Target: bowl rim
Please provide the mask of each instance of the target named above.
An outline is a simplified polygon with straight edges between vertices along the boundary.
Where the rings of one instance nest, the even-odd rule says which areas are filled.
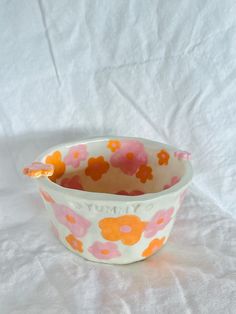
[[[110,193],[92,192],[72,189],[63,187],[57,184],[52,181],[47,177],[41,177],[37,179],[39,186],[55,192],[62,193],[68,197],[90,201],[96,200],[97,201],[109,201],[130,203],[148,201],[155,200],[163,197],[168,196],[177,192],[188,186],[192,179],[193,175],[193,169],[190,161],[181,160],[180,162],[184,163],[185,169],[185,173],[179,182],[170,188],[159,192],[152,193],[148,193],[136,196],[122,195],[112,194]],[[68,147],[80,144],[85,144],[93,142],[100,142],[109,140],[114,139],[137,140],[142,141],[143,144],[148,144],[154,146],[158,144],[162,146],[172,153],[173,153],[179,149],[171,145],[156,141],[140,137],[121,136],[113,135],[107,136],[101,136],[95,137],[83,138],[77,141],[68,142],[59,144],[51,147],[38,156],[37,161],[43,161],[44,157],[50,153],[55,150],[59,150],[65,147]]]

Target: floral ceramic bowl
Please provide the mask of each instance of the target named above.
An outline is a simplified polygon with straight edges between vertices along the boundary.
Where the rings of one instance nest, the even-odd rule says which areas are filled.
[[[102,137],[60,145],[50,149],[39,157],[38,161],[24,169],[24,173],[30,176],[37,177],[40,193],[46,205],[54,231],[59,240],[69,249],[87,259],[92,261],[117,264],[125,264],[144,259],[157,251],[166,243],[175,220],[176,214],[184,198],[188,186],[192,177],[192,170],[189,160],[190,154],[161,143],[139,138],[113,137]]]

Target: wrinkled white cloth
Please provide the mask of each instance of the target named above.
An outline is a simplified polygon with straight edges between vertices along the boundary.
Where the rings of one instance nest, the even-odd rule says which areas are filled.
[[[134,313],[150,314],[167,313],[236,313],[236,199],[235,195],[236,155],[236,0],[177,0],[169,1],[155,0],[137,1],[42,0],[36,1],[0,1],[0,245],[0,310],[1,314]],[[44,207],[33,182],[21,175],[21,168],[33,160],[44,150],[53,145],[82,138],[107,134],[145,137],[174,145],[192,153],[195,176],[187,197],[180,211],[167,245],[157,254],[146,261],[124,266],[103,265],[86,261],[66,250],[52,235]]]

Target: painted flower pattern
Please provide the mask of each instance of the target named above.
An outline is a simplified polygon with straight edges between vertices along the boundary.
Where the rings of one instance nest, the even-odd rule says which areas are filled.
[[[167,210],[161,210],[156,213],[149,222],[146,226],[144,232],[144,236],[147,238],[155,236],[156,233],[160,230],[164,229],[165,227],[170,221],[174,212],[174,208],[171,208]]]
[[[89,221],[80,215],[76,213],[71,209],[70,208],[60,204],[54,203],[53,202],[52,206],[55,215],[58,221],[70,230],[73,235],[77,237],[82,237],[86,235],[87,231],[91,224]]]
[[[168,165],[169,160],[170,156],[168,152],[167,151],[163,149],[164,150],[162,150],[157,154],[159,165]]]
[[[121,255],[117,248],[117,245],[114,243],[107,242],[103,243],[98,241],[95,241],[92,246],[89,247],[88,250],[90,253],[98,259],[102,259],[106,260],[118,257]]]
[[[56,151],[51,154],[53,155],[48,155],[45,162],[48,164],[52,164],[54,166],[54,170],[53,175],[49,177],[51,181],[55,182],[55,181],[63,175],[65,171],[65,164],[61,159],[62,157],[60,151]]]
[[[118,168],[120,168],[122,172],[128,175],[134,175],[138,169],[141,165],[145,165],[147,162],[147,155],[144,149],[144,145],[141,143],[135,140],[126,140],[128,141],[123,141],[122,140],[120,149],[116,150],[112,155],[110,161],[112,166]]]
[[[86,175],[91,177],[94,181],[101,179],[102,175],[106,173],[110,167],[108,162],[105,161],[103,156],[98,156],[100,157],[91,157],[90,159],[89,157],[87,169],[86,167],[85,172]]]
[[[70,148],[68,153],[65,157],[64,160],[65,164],[69,166],[70,165],[74,168],[80,167],[79,166],[81,161],[86,160],[88,155],[86,145],[82,144],[80,144]]]
[[[51,196],[50,197],[49,193],[41,189],[39,189],[40,193],[44,200],[50,203],[54,203],[55,202]]]
[[[164,185],[163,189],[165,190],[168,189],[176,184],[180,181],[180,178],[178,176],[174,176],[173,178],[172,176],[171,182],[168,184]]]
[[[116,241],[120,240],[123,244],[128,245],[133,245],[139,241],[140,239],[145,226],[145,223],[140,220],[140,218],[135,215],[126,215],[115,218],[105,218],[101,220],[100,219],[99,225],[103,237],[107,240],[112,241]]]
[[[140,179],[139,180],[143,183],[144,183],[148,180],[152,180],[153,178],[152,172],[152,168],[150,166],[142,165],[141,165],[137,173],[136,172],[136,177]]]
[[[134,190],[130,192],[124,191],[126,190],[122,190],[116,193],[118,195],[135,196],[142,195],[145,193],[139,190]]]
[[[191,153],[190,153],[186,151],[178,151],[174,152],[174,155],[177,159],[182,160],[190,160],[191,158]]]
[[[144,257],[148,257],[157,252],[163,245],[165,241],[165,237],[159,239],[157,238],[158,239],[153,239],[145,250],[143,251],[142,256]]]
[[[70,234],[65,238],[67,242],[74,250],[79,252],[82,253],[83,251],[83,243],[72,234]]]
[[[119,140],[110,140],[107,145],[107,149],[108,148],[113,152],[114,152],[120,148],[121,144]]]
[[[83,188],[80,181],[80,177],[77,175],[74,176],[70,178],[63,178],[61,181],[60,185],[66,188],[81,190],[83,190]]]

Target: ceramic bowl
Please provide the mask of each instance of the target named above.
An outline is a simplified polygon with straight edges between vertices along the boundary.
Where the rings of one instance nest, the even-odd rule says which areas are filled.
[[[51,148],[40,156],[36,161],[54,166],[54,172],[50,177],[44,176],[37,179],[39,190],[48,212],[55,233],[58,238],[68,249],[85,258],[92,261],[116,264],[126,264],[145,259],[160,249],[167,241],[175,220],[177,212],[183,200],[188,186],[192,177],[192,168],[189,160],[189,154],[165,144],[140,138],[116,137],[101,137],[64,144]]]

